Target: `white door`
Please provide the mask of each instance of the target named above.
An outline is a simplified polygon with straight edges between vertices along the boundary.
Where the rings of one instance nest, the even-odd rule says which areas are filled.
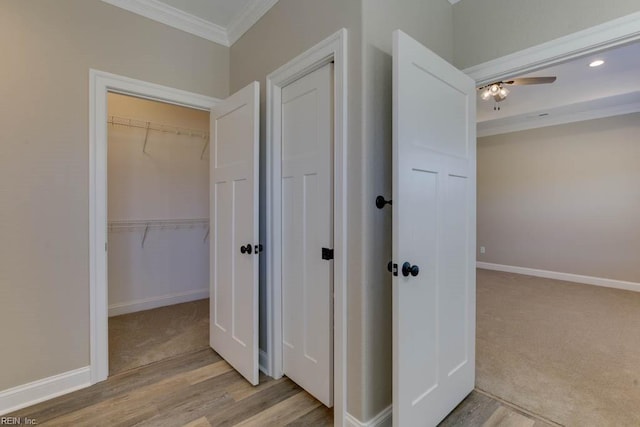
[[[211,233],[210,266],[210,345],[217,352],[253,385],[258,384],[258,297],[258,276],[259,258],[256,252],[259,248],[258,237],[259,181],[259,83],[255,82],[229,97],[211,111],[210,220]]]
[[[475,113],[475,85],[471,79],[404,33],[397,30],[394,34],[393,59],[393,261],[398,266],[393,281],[393,425],[405,427],[420,426],[434,426],[473,390],[475,377],[475,164],[476,160]]]
[[[282,286],[283,314],[283,373],[327,406],[333,406],[333,265],[332,254],[333,244],[333,64],[329,64],[282,88]]]

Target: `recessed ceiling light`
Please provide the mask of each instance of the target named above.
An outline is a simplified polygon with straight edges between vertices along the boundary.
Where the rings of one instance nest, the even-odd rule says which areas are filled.
[[[588,65],[593,68],[596,67],[600,66],[604,64],[604,61],[602,60],[595,60]]]

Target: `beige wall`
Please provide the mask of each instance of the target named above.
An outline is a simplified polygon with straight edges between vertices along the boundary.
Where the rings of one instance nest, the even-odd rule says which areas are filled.
[[[453,14],[455,33],[455,55],[454,64],[461,69],[475,65],[591,27],[640,10],[640,2],[636,0],[534,0],[462,0],[454,5]]]
[[[0,70],[0,220],[0,326],[0,342],[4,343],[0,357],[0,390],[89,365],[89,245],[88,220],[89,196],[88,91],[89,67],[217,97],[224,97],[228,94],[229,49],[168,27],[95,0],[3,0],[0,9],[0,48],[3,66]]]
[[[390,210],[380,211],[374,207],[376,194],[390,195],[391,183],[390,145],[391,141],[391,51],[392,31],[399,27],[447,59],[453,58],[452,7],[446,0],[406,0],[391,2],[379,0],[327,1],[281,0],[276,6],[231,48],[231,91],[236,91],[253,80],[258,80],[264,85],[266,75],[342,27],[349,29],[349,114],[350,138],[348,142],[349,167],[348,172],[349,210],[348,333],[348,412],[360,420],[367,421],[391,404],[391,310],[390,277],[386,269],[390,254]]]
[[[363,362],[355,368],[362,370],[363,388],[363,421],[368,420],[390,405],[392,400],[391,293],[391,276],[385,268],[391,257],[391,207],[379,210],[373,205],[377,194],[391,199],[392,89],[392,32],[397,29],[402,30],[447,60],[452,60],[453,54],[452,5],[446,0],[400,0],[391,2],[387,0],[364,0],[363,5],[364,45],[363,90],[363,148],[360,157],[363,170],[363,188],[359,191],[362,208],[362,249],[364,262],[358,265],[362,282],[362,345]]]
[[[640,185],[640,114],[634,114],[519,132],[478,139],[478,246],[486,246],[486,255],[478,254],[479,261],[635,282],[640,282]]]

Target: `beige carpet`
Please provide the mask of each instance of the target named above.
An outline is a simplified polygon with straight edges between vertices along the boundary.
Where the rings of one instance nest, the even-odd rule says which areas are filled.
[[[619,290],[485,270],[477,270],[477,387],[540,416],[565,426],[640,426],[640,293]]]
[[[113,317],[109,319],[109,374],[111,375],[179,355],[189,353],[208,348],[209,342],[209,299],[196,301]]]

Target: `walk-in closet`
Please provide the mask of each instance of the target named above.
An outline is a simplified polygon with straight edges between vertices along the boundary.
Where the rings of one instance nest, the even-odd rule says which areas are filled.
[[[115,93],[108,93],[108,298],[109,320],[109,371],[112,375],[185,353],[208,347],[209,309],[209,112]]]

